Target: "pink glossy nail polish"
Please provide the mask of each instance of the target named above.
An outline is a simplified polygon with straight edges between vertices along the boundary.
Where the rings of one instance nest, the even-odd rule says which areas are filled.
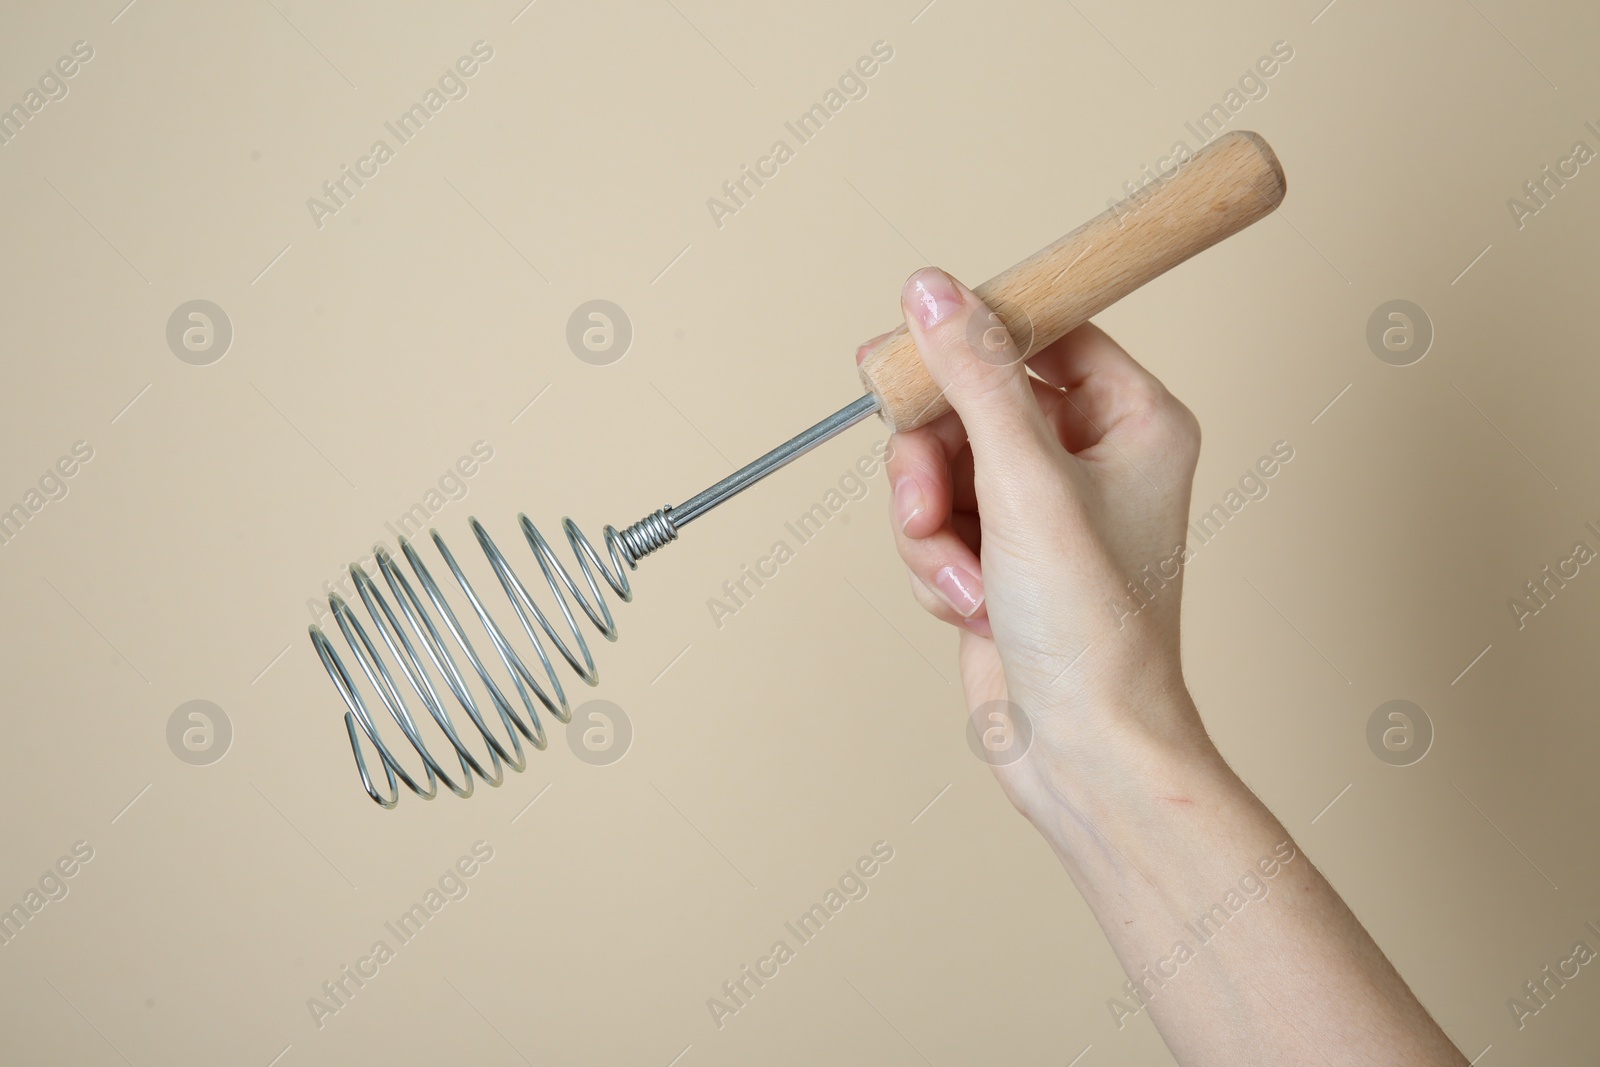
[[[916,480],[908,475],[902,475],[894,481],[893,492],[896,516],[903,533],[909,523],[925,510],[924,496]]]
[[[929,267],[917,272],[910,281],[911,309],[918,322],[925,330],[947,319],[959,309],[963,302],[961,295],[950,278],[941,269]]]
[[[980,579],[963,569],[953,566],[945,566],[935,574],[934,581],[939,592],[954,609],[964,617],[971,617],[983,603],[983,587]]]

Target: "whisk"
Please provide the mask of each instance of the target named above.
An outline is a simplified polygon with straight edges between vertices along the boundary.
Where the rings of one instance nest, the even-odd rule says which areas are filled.
[[[470,518],[470,527],[536,658],[542,682],[491,614],[436,529],[429,537],[505,673],[494,675],[413,544],[403,537],[397,543],[416,585],[382,545],[374,556],[389,597],[358,564],[349,566],[355,588],[383,648],[455,755],[460,771],[447,771],[425,741],[401,687],[365,625],[337,592],[328,597],[333,617],[369,687],[421,762],[421,772],[409,771],[396,757],[355,678],[320,626],[310,626],[311,641],[346,706],[345,725],[362,784],[370,797],[386,809],[397,805],[401,784],[426,800],[438,796],[440,784],[461,797],[472,795],[475,777],[494,787],[527,764],[523,740],[541,750],[548,745],[538,706],[563,723],[571,722],[571,704],[541,634],[584,683],[598,684],[596,664],[572,605],[608,640],[615,641],[618,628],[600,587],[601,580],[624,603],[633,599],[628,574],[641,559],[677,539],[682,528],[741,491],[876,412],[893,432],[914,429],[951,410],[903,326],[863,360],[859,370],[867,394],[680,504],[664,506],[625,528],[603,527],[604,555],[569,517],[561,526],[583,577],[581,585],[532,521],[519,514],[518,524],[559,609],[564,629],[552,624],[480,522]],[[1270,146],[1254,132],[1222,135],[1159,176],[1149,173],[1120,203],[976,289],[1027,357],[1145,283],[1273,211],[1286,195],[1285,176]],[[482,755],[464,742],[439,687],[440,680],[482,738]],[[384,788],[375,780],[363,750],[363,738],[378,755]],[[467,681],[474,675],[489,701],[488,712]],[[506,677],[516,691],[515,705],[503,685]]]

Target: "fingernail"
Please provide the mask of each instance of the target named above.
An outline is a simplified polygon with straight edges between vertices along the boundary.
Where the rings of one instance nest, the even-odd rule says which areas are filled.
[[[971,617],[983,603],[983,588],[979,578],[956,566],[945,566],[934,575],[935,586],[952,608],[964,617]]]
[[[893,487],[895,509],[902,533],[911,521],[925,510],[924,496],[916,480],[908,475],[903,475],[895,480]]]
[[[893,331],[887,331],[863,343],[859,346],[855,356],[855,362],[859,366],[867,356],[883,342],[890,337]]]
[[[926,329],[934,326],[943,321],[962,306],[962,298],[951,279],[941,269],[929,267],[916,273],[910,282],[912,310],[921,326]]]

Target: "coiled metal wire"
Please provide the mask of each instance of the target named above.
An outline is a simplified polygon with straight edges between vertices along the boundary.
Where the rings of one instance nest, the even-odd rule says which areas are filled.
[[[496,623],[436,530],[428,532],[520,697],[520,713],[486,665],[412,544],[402,537],[399,548],[422,591],[421,596],[388,551],[379,545],[374,557],[390,597],[355,563],[349,567],[357,592],[384,647],[428,715],[453,748],[460,768],[456,776],[446,770],[424,741],[400,683],[355,612],[336,592],[328,597],[333,616],[369,686],[422,763],[422,781],[397,761],[353,675],[318,625],[309,627],[312,643],[346,706],[345,724],[362,784],[370,797],[386,809],[397,805],[401,784],[426,800],[438,796],[440,783],[460,797],[472,795],[475,776],[496,787],[504,780],[506,767],[519,772],[527,765],[522,740],[544,750],[548,742],[534,701],[565,724],[571,720],[571,706],[540,634],[550,641],[570,667],[590,686],[599,680],[593,658],[570,603],[575,602],[599,632],[613,642],[618,632],[599,585],[597,573],[623,602],[633,599],[627,574],[640,559],[678,538],[681,528],[783,466],[878,411],[878,400],[870,392],[677,506],[665,506],[620,531],[608,524],[603,539],[611,567],[569,517],[562,526],[583,573],[587,596],[535,526],[522,514],[518,522],[556,601],[576,649],[557,632],[477,519],[468,522],[538,659],[549,688],[544,687]],[[487,764],[463,742],[435,679],[442,681],[487,745]],[[439,629],[440,622],[487,694],[505,737],[495,730]],[[363,750],[362,738],[377,752],[387,790],[379,790]]]
[[[345,724],[361,781],[368,795],[385,809],[397,805],[401,784],[425,800],[438,796],[440,783],[461,798],[472,795],[475,776],[493,787],[503,782],[507,767],[516,772],[526,767],[523,739],[542,750],[548,742],[535,702],[564,724],[572,718],[569,700],[541,637],[546,638],[577,675],[592,687],[599,680],[594,659],[572,607],[574,602],[602,636],[614,642],[618,631],[599,585],[600,577],[624,603],[633,599],[627,571],[637,567],[637,561],[678,536],[669,509],[661,509],[620,532],[610,524],[603,529],[608,564],[570,517],[562,520],[563,530],[581,568],[587,595],[532,521],[519,514],[519,526],[540,567],[571,636],[563,636],[532,597],[494,541],[475,518],[468,523],[542,668],[543,684],[490,613],[436,529],[428,535],[460,589],[516,691],[519,710],[479,652],[414,546],[402,537],[398,545],[417,586],[382,545],[374,554],[388,597],[361,567],[351,563],[350,574],[388,661],[354,610],[336,592],[329,596],[330,609],[362,675],[421,762],[421,778],[402,765],[381,732],[368,699],[335,647],[317,624],[310,627],[311,641],[346,706]],[[389,664],[397,666],[409,688],[454,750],[460,772],[448,771],[424,741],[408,699]],[[486,760],[464,742],[436,681],[441,679],[488,749]],[[487,714],[457,661],[461,655],[493,705]],[[380,789],[363,751],[362,738],[376,751],[387,789]],[[490,728],[496,716],[501,729]]]

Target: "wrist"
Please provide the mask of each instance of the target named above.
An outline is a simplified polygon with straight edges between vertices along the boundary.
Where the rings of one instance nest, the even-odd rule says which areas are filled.
[[[1076,849],[1087,834],[1119,842],[1160,830],[1175,811],[1201,802],[1233,776],[1205,730],[1191,698],[1181,683],[1140,700],[1098,704],[1093,710],[1074,709],[1071,713],[1053,716],[1037,724],[1026,787],[1017,791],[1018,808],[1058,848]]]

